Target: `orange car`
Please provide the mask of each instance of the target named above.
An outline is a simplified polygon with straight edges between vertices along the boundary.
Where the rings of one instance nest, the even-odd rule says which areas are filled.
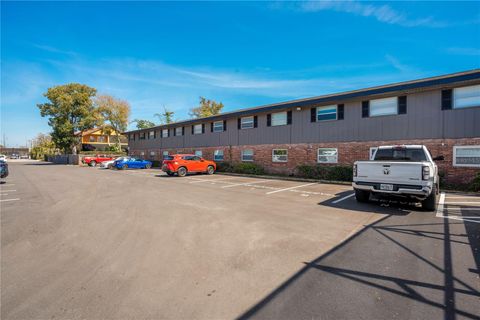
[[[195,155],[189,154],[178,154],[176,155],[166,156],[162,166],[162,170],[172,177],[176,172],[180,177],[186,176],[188,172],[189,173],[202,173],[213,174],[216,170],[216,166],[215,162],[207,160]]]

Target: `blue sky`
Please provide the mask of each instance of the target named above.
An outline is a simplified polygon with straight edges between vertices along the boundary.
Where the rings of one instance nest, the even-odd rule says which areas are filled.
[[[42,132],[50,132],[46,118],[41,118],[36,104],[44,102],[43,93],[51,86],[74,82],[83,83],[97,88],[100,93],[110,94],[129,101],[132,107],[132,118],[157,120],[152,116],[164,106],[175,111],[176,120],[188,119],[188,110],[197,105],[199,96],[224,102],[226,111],[293,99],[467,70],[480,67],[480,2],[312,2],[61,2],[1,2],[1,143],[5,134],[8,145],[18,146]]]

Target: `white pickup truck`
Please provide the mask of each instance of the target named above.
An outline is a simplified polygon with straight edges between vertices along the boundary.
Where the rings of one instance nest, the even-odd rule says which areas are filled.
[[[420,201],[425,210],[436,210],[437,204],[437,196],[439,192],[439,179],[437,166],[433,160],[443,160],[443,155],[433,159],[430,153],[426,147],[422,145],[399,145],[397,146],[379,146],[371,161],[358,161],[354,163],[353,174],[353,181],[352,185],[354,189],[357,201],[362,202],[368,202],[370,195],[378,197],[399,198],[403,199]]]

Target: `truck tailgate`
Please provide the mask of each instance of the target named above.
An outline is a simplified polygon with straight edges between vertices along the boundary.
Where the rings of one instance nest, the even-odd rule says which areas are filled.
[[[423,162],[398,162],[366,161],[362,161],[357,164],[357,181],[401,184],[419,184],[422,180],[422,170]]]

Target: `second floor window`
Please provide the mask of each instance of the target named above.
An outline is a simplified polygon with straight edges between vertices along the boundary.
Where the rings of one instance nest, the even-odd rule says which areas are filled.
[[[248,116],[250,117],[245,117],[241,118],[241,129],[245,129],[254,128],[254,117],[252,116]]]
[[[316,111],[317,117],[316,121],[336,120],[337,118],[337,105],[331,105],[327,106],[317,107]]]
[[[149,131],[149,139],[154,139],[155,135],[155,132],[153,131]]]
[[[193,126],[193,134],[197,135],[198,134],[202,134],[202,124],[197,124]]]
[[[141,140],[145,140],[146,136],[145,132],[141,132],[139,135],[139,139]]]
[[[369,115],[371,116],[394,115],[398,114],[398,98],[396,97],[390,97],[392,98],[387,98],[371,100],[369,104]]]
[[[471,86],[458,88],[453,89],[453,108],[455,109],[473,107],[480,107],[480,85]]]
[[[273,113],[271,116],[271,125],[273,126],[277,126],[286,125],[287,123],[287,113],[286,111],[284,112]]]
[[[165,138],[169,136],[169,130],[167,129],[163,129],[162,132],[162,137]]]
[[[176,128],[175,129],[175,135],[178,136],[182,136],[183,134],[183,127],[178,127]]]
[[[224,130],[224,122],[222,121],[217,121],[213,123],[213,132],[223,132]]]

